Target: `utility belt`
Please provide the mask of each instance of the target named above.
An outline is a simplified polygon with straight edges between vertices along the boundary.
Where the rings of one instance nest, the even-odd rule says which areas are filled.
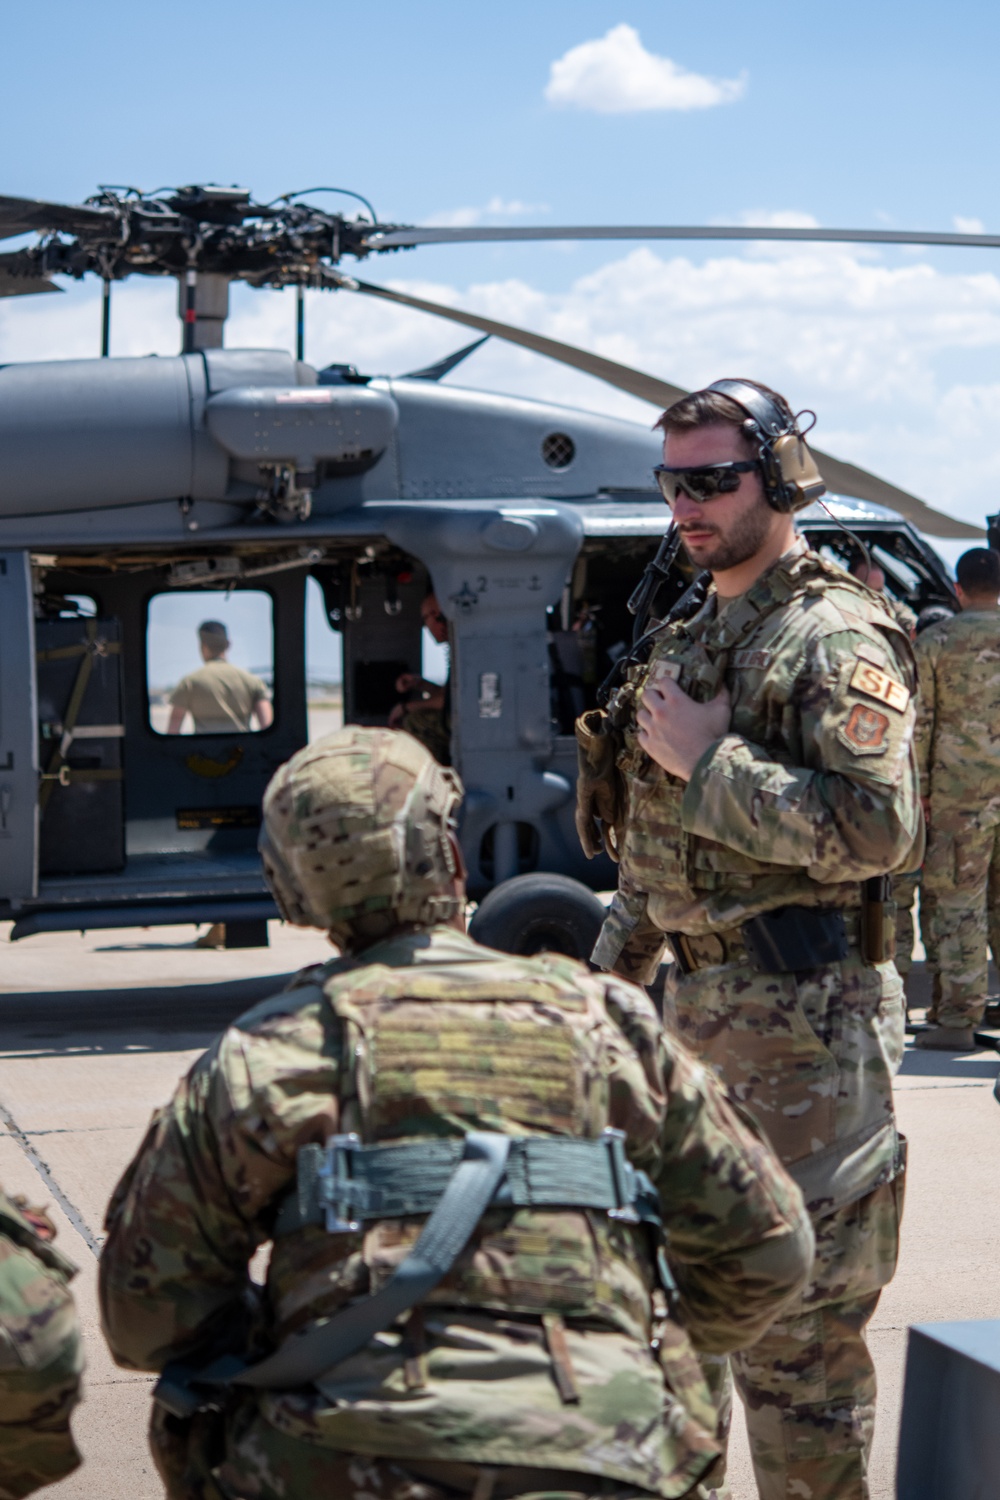
[[[332,1317],[291,1336],[274,1353],[253,1365],[236,1356],[224,1356],[202,1370],[179,1362],[166,1366],[153,1395],[175,1417],[188,1417],[232,1386],[274,1390],[294,1389],[316,1381],[425,1298],[451,1270],[485,1212],[494,1206],[597,1210],[626,1223],[649,1226],[654,1236],[654,1258],[664,1291],[670,1296],[675,1289],[666,1263],[658,1194],[646,1174],[633,1168],[624,1151],[625,1133],[608,1129],[597,1140],[562,1137],[513,1137],[491,1132],[470,1132],[461,1138],[417,1140],[397,1145],[363,1146],[356,1135],[335,1136],[324,1146],[309,1145],[299,1152],[296,1188],[279,1211],[275,1234],[290,1233],[308,1224],[323,1224],[329,1233],[358,1233],[365,1222],[430,1213],[416,1242],[381,1290],[348,1305]]]
[[[861,909],[834,909],[788,905],[761,914],[735,927],[699,936],[667,931],[665,935],[680,972],[686,976],[705,968],[725,965],[748,966],[763,974],[795,973],[841,962],[856,948],[869,966],[885,962],[894,957],[894,927],[895,907],[890,898],[891,878],[886,875],[864,882]]]

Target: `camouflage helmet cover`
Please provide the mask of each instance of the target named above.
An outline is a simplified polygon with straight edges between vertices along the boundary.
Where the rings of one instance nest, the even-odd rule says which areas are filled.
[[[458,869],[449,834],[463,793],[456,773],[441,766],[417,740],[399,731],[348,726],[303,748],[278,770],[265,791],[259,846],[266,877],[282,915],[292,924],[327,929],[337,944],[348,949],[375,940],[402,925],[428,926],[449,921],[460,907],[452,887]]]

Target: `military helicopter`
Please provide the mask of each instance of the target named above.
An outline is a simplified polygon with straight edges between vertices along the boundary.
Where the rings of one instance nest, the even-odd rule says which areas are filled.
[[[425,244],[548,239],[799,239],[1000,246],[1000,236],[856,231],[661,226],[421,229],[380,222],[369,204],[353,219],[303,201],[321,188],[259,205],[242,189],[200,185],[150,194],[108,187],[77,207],[0,197],[0,239],[38,232],[35,245],[0,254],[0,296],[55,292],[54,276],[99,275],[103,284],[101,358],[0,366],[0,919],[13,920],[13,939],[45,931],[224,922],[230,947],[263,943],[274,910],[255,852],[261,793],[273,770],[308,738],[303,609],[308,578],[320,585],[329,626],[342,634],[344,720],[384,725],[399,700],[399,677],[421,671],[421,604],[432,589],[450,629],[450,755],[467,788],[461,833],[480,938],[500,946],[588,954],[615,871],[607,859],[586,861],[574,831],[575,715],[593,704],[599,682],[649,614],[667,609],[688,582],[680,556],[666,564],[664,508],[651,478],[660,443],[643,426],[544,403],[439,384],[488,334],[541,353],[663,408],[684,393],[656,377],[525,330],[357,279],[340,265]],[[259,731],[171,734],[156,716],[147,669],[147,637],[158,600],[182,590],[205,594],[263,592],[274,624],[274,722]],[[976,539],[982,534],[866,471],[815,451],[832,498],[801,516],[812,541],[847,563],[860,533],[886,573],[888,591],[917,607],[957,604],[944,566],[919,533]],[[471,327],[481,337],[445,360],[404,377],[371,377],[343,364],[316,370],[303,362],[305,287],[381,298]],[[112,285],[133,273],[177,278],[184,340],[178,357],[108,358]],[[222,347],[230,281],[297,289],[297,353]]]

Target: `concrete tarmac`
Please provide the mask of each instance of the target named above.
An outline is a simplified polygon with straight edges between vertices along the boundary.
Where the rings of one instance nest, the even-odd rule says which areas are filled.
[[[151,1378],[116,1369],[103,1344],[97,1322],[96,1274],[104,1207],[117,1179],[140,1142],[152,1110],[168,1098],[177,1080],[229,1019],[276,990],[301,966],[326,959],[330,951],[321,935],[270,924],[271,948],[236,951],[197,950],[192,927],[43,936],[11,946],[8,926],[0,925],[0,1183],[50,1207],[59,1226],[59,1243],[81,1268],[74,1285],[88,1349],[87,1396],[73,1423],[86,1462],[77,1473],[44,1493],[58,1500],[163,1500],[145,1442]],[[957,1057],[908,1049],[896,1091],[900,1122],[910,1141],[910,1166],[900,1268],[874,1316],[870,1339],[879,1377],[879,1407],[872,1475],[872,1500],[891,1500],[907,1326],[915,1322],[1000,1317],[1000,1107],[991,1096],[1000,1060],[991,1050]],[[729,1469],[733,1500],[754,1500],[756,1493],[740,1414],[736,1417]]]

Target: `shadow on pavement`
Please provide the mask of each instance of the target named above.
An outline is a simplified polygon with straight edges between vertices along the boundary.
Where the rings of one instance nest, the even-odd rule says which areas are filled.
[[[995,1050],[981,1050],[970,1053],[959,1053],[924,1051],[907,1046],[898,1076],[948,1078],[963,1080],[995,1079],[1000,1071],[1000,1057]]]
[[[172,1051],[203,1046],[243,1011],[284,989],[293,976],[290,972],[215,983],[101,990],[12,992],[0,995],[0,1037],[3,1051],[41,1055],[89,1051],[114,1054],[133,1050]]]

